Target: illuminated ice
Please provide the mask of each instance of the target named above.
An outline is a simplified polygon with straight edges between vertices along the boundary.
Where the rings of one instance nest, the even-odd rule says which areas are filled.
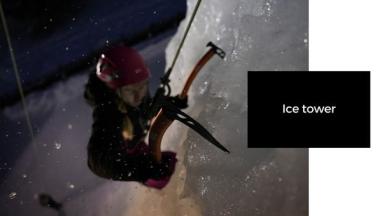
[[[232,154],[226,154],[193,132],[183,133],[184,127],[173,127],[168,133],[179,134],[168,141],[175,147],[180,144],[176,141],[183,136],[188,136],[183,146],[186,150],[183,162],[186,168],[186,178],[184,196],[188,196],[200,201],[202,215],[306,215],[308,195],[307,190],[307,149],[247,149],[248,124],[253,122],[246,122],[248,114],[247,93],[247,72],[265,70],[273,71],[286,70],[308,70],[308,0],[241,0],[237,1],[223,0],[203,1],[191,29],[170,79],[178,81],[171,84],[174,92],[179,92],[183,86],[184,80],[197,62],[207,50],[205,46],[210,40],[226,52],[225,60],[214,57],[203,69],[195,80],[189,94],[189,107],[186,112],[198,120],[225,146],[230,150]],[[180,26],[177,33],[167,48],[166,62],[171,62],[195,4],[197,0],[189,0],[187,18]],[[250,136],[256,136],[256,131],[250,131]],[[281,208],[269,208],[270,203]]]

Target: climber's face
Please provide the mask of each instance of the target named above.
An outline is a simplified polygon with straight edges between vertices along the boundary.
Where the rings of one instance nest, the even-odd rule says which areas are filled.
[[[140,82],[132,84],[126,85],[118,89],[118,93],[122,100],[128,105],[134,107],[138,107],[143,101],[143,99],[146,95],[148,91],[148,79],[147,79]]]

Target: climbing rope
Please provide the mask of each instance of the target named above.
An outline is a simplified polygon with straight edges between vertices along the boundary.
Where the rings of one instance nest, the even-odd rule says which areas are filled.
[[[27,108],[26,104],[22,85],[18,69],[14,52],[11,41],[10,35],[8,29],[7,24],[2,5],[1,0],[0,3],[0,14],[4,31],[6,38],[12,63],[13,68],[17,83],[18,91],[20,95],[21,99],[22,106],[25,114],[26,121],[32,141],[34,140],[34,135],[32,126],[29,114]]]
[[[201,1],[202,0],[198,0],[191,16],[190,21],[189,21],[184,34],[177,50],[174,58],[171,65],[167,71],[164,77],[164,79],[168,79],[169,76],[177,60],[183,45],[190,29],[191,25],[192,24],[195,17],[197,11],[198,11]]]

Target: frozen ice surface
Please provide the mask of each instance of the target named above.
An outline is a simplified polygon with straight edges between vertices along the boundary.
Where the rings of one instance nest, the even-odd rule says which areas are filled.
[[[248,130],[247,113],[247,71],[307,70],[308,66],[308,0],[243,0],[237,1],[223,0],[209,0],[202,3],[171,77],[173,92],[180,92],[186,76],[206,50],[205,46],[210,40],[227,52],[225,61],[215,56],[200,73],[192,86],[189,99],[190,106],[186,111],[201,123],[230,150],[231,154],[224,153],[192,131],[186,131],[186,127],[178,124],[169,129],[170,138],[165,142],[171,145],[179,145],[179,137],[188,137],[183,144],[185,149],[184,162],[186,170],[185,190],[182,195],[192,197],[199,206],[203,215],[291,215],[295,216],[308,214],[308,151],[304,149],[247,149],[247,128]],[[188,0],[188,15],[167,48],[167,63],[171,61],[197,0]],[[249,131],[251,136],[257,135]]]

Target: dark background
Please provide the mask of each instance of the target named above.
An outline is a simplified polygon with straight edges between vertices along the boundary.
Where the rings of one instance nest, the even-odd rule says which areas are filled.
[[[134,45],[154,37],[170,29],[176,28],[179,22],[184,18],[186,10],[186,2],[174,0],[151,0],[147,1],[131,0],[115,0],[111,1],[91,0],[66,1],[60,0],[40,0],[36,1],[28,0],[3,0],[2,3],[18,68],[22,82],[24,91],[27,94],[37,89],[45,88],[53,82],[58,81],[85,70],[93,64],[99,51],[106,46],[122,42],[130,45]],[[0,108],[16,103],[19,99],[15,77],[9,53],[9,49],[2,24],[0,26]]]

